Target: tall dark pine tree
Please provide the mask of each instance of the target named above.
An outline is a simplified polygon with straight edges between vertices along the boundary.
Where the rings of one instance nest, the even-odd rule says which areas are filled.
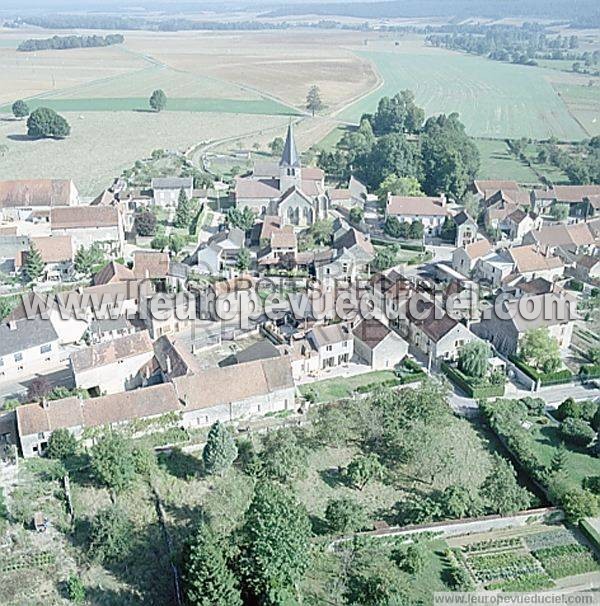
[[[178,204],[175,219],[175,226],[179,228],[187,228],[192,220],[192,208],[189,200],[184,188],[181,188],[178,199]]]
[[[28,252],[25,265],[25,273],[30,281],[34,281],[38,279],[44,270],[44,263],[39,250],[32,243]]]
[[[206,523],[202,523],[185,545],[183,555],[183,589],[186,605],[191,606],[241,606],[242,602],[234,575],[228,567],[222,548],[214,534]]]
[[[206,444],[203,451],[203,459],[206,471],[211,474],[223,474],[232,464],[237,456],[237,447],[233,437],[225,425],[217,421],[211,428],[208,435]]]

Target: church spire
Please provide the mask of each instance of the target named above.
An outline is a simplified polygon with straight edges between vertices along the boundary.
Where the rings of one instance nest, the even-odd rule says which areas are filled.
[[[295,142],[292,123],[290,123],[288,127],[286,139],[282,155],[280,162],[280,166],[300,167],[300,159]]]

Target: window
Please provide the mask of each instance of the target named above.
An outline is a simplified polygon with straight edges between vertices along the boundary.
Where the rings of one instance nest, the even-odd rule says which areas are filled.
[[[0,358],[0,367],[4,366],[4,359],[2,358]]]
[[[330,352],[331,350],[332,352],[332,345],[327,345],[326,347],[326,351]]]
[[[23,356],[22,352],[18,352],[14,354],[14,358],[15,362],[17,362],[22,361],[23,357]]]
[[[52,346],[51,344],[47,344],[40,347],[40,353],[42,353],[42,354],[50,352],[52,348]]]

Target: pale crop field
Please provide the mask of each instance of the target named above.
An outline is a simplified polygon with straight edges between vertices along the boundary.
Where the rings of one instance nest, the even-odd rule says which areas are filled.
[[[96,111],[84,113],[63,113],[73,129],[70,137],[64,140],[26,140],[26,126],[24,121],[0,121],[0,143],[7,146],[8,150],[0,159],[0,179],[21,178],[72,178],[84,196],[94,196],[110,185],[112,178],[117,176],[137,160],[149,156],[153,149],[161,148],[183,150],[201,141],[206,141],[276,128],[277,133],[283,132],[289,118],[282,116],[188,112],[107,112]]]
[[[373,62],[384,81],[384,86],[342,112],[338,118],[356,122],[364,112],[373,112],[380,97],[384,95],[390,96],[403,89],[410,89],[415,93],[418,104],[424,107],[427,115],[442,113],[458,112],[470,135],[482,137],[513,138],[528,137],[539,139],[555,136],[560,139],[573,140],[586,138],[588,134],[574,118],[549,81],[550,70],[508,64],[440,49],[427,48],[412,41],[398,47],[378,45],[377,50],[356,51],[363,57]]]

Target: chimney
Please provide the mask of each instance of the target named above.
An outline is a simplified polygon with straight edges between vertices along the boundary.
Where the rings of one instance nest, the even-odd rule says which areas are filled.
[[[169,355],[167,355],[166,360],[166,371],[168,375],[170,375],[172,371],[172,365],[171,360]]]
[[[43,397],[41,402],[42,404],[42,408],[46,410],[48,410],[49,406],[49,403],[46,397]]]
[[[15,320],[9,320],[8,322],[8,326],[11,331],[15,331],[17,329],[17,325]]]
[[[445,193],[442,193],[439,198],[441,207],[445,207],[447,203],[447,199]]]

